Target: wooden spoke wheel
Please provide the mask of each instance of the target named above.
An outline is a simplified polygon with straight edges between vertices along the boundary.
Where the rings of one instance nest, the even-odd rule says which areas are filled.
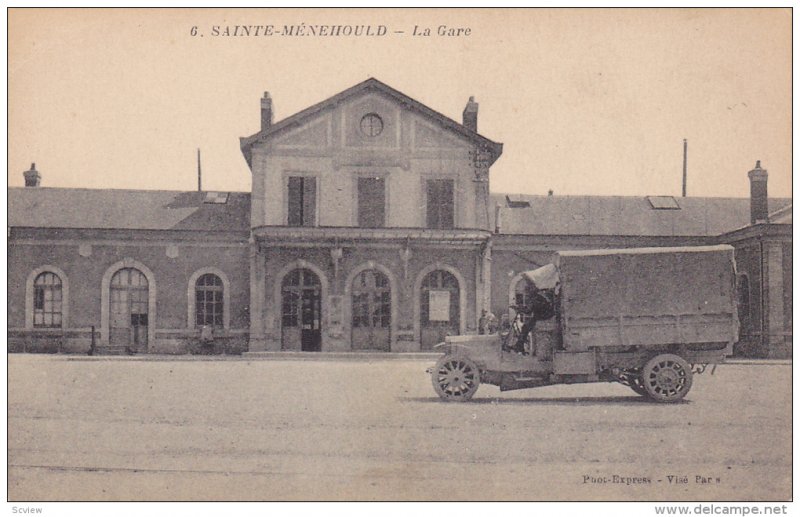
[[[650,359],[642,369],[642,380],[644,388],[649,396],[655,401],[665,403],[672,403],[680,401],[689,391],[692,385],[692,371],[690,365],[682,358],[673,354],[661,354]]]
[[[443,356],[436,364],[432,373],[432,383],[435,390],[442,400],[449,401],[462,402],[467,401],[476,393],[480,383],[480,372],[474,362],[466,357],[452,356]]]

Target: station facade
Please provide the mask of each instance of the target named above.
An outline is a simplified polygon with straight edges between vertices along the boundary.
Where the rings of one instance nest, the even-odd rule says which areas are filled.
[[[478,134],[478,104],[470,97],[458,123],[373,78],[276,123],[268,93],[261,100],[261,129],[240,141],[242,153],[252,173],[252,192],[181,192],[45,188],[34,165],[26,174],[26,188],[9,188],[9,351],[87,352],[93,343],[98,353],[188,353],[207,345],[229,353],[276,351],[427,351],[449,334],[477,333],[482,311],[500,314],[523,296],[521,272],[547,263],[555,250],[730,243],[736,246],[748,295],[740,303],[743,337],[739,353],[760,356],[791,356],[791,199],[766,199],[766,173],[758,165],[751,173],[752,199],[592,196],[536,196],[492,194],[489,187],[491,165],[502,155],[503,145]]]

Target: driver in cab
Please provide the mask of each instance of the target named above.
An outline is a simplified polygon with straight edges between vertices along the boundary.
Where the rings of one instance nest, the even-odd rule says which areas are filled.
[[[516,353],[525,354],[525,344],[530,333],[535,327],[537,321],[551,319],[555,313],[555,292],[557,285],[557,274],[554,266],[550,265],[522,275],[525,283],[526,305],[518,308],[527,318],[521,329],[516,341],[511,348]],[[537,283],[543,287],[537,287]]]

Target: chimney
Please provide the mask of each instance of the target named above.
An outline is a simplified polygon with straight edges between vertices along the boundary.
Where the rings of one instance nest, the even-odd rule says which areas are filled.
[[[25,184],[26,187],[39,187],[41,183],[41,174],[36,170],[35,163],[32,163],[30,170],[24,172]]]
[[[269,129],[273,122],[273,109],[272,100],[270,96],[269,92],[264,92],[264,96],[261,100],[261,131],[265,131]]]
[[[751,186],[751,224],[764,223],[768,222],[768,208],[767,179],[768,177],[767,170],[761,168],[760,160],[758,160],[754,169],[748,172]]]
[[[462,115],[463,117],[463,126],[477,133],[477,122],[478,110],[479,104],[474,100],[474,96],[470,96]]]

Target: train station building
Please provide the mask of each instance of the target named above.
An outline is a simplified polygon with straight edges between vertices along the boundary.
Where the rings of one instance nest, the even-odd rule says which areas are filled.
[[[470,97],[458,122],[375,79],[369,79],[281,121],[274,122],[272,100],[267,93],[261,100],[261,128],[241,141],[241,151],[252,173],[252,192],[231,192],[71,189],[46,187],[46,171],[25,170],[26,188],[9,188],[9,351],[88,352],[94,341],[97,353],[192,353],[206,347],[230,353],[288,350],[406,352],[429,350],[447,334],[476,334],[482,311],[500,314],[522,297],[521,272],[548,263],[554,250],[730,243],[734,245],[739,266],[741,339],[736,353],[764,357],[791,357],[791,199],[767,199],[767,172],[759,166],[731,176],[751,183],[751,199],[652,196],[533,196],[490,192],[491,165],[503,155],[503,145],[478,133],[478,103]]]

